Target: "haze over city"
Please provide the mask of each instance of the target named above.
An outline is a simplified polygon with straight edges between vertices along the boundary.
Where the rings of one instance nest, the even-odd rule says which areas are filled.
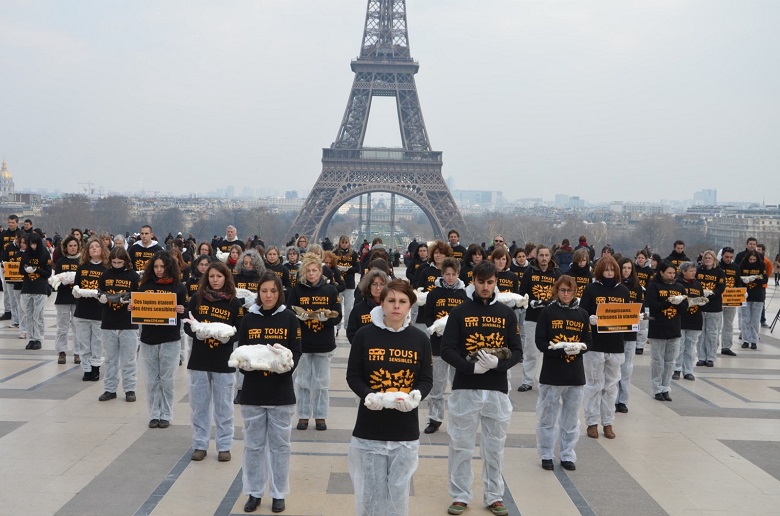
[[[780,121],[777,23],[780,3],[767,1],[581,1],[577,2],[408,0],[407,5],[411,55],[422,65],[416,78],[427,129],[434,149],[444,151],[444,174],[459,189],[502,190],[506,199],[576,195],[589,201],[686,199],[705,187],[719,190],[718,201],[747,200],[779,202],[769,185],[780,157],[777,138]],[[86,181],[109,192],[155,191],[178,194],[204,193],[223,186],[309,191],[321,170],[321,149],[334,141],[353,79],[349,63],[359,52],[365,15],[365,1],[264,0],[234,4],[133,2],[29,2],[9,0],[0,9],[0,94],[4,124],[0,124],[0,154],[9,162],[18,190],[46,188],[77,192]],[[375,98],[365,145],[391,147],[401,145],[393,100]]]

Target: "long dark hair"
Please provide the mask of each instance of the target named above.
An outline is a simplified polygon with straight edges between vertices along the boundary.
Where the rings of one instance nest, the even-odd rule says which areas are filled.
[[[260,298],[260,290],[263,283],[268,282],[273,282],[278,294],[276,303],[271,310],[275,311],[285,302],[283,287],[281,280],[275,272],[271,271],[265,271],[260,277],[257,284],[257,295],[256,304],[262,309],[262,302]]]
[[[236,291],[232,273],[224,263],[220,261],[212,261],[207,269],[200,279],[198,289],[196,293],[199,304],[203,299],[203,294],[206,289],[211,289],[208,277],[211,270],[215,270],[225,277],[225,282],[219,292],[228,296],[232,299],[235,297]]]
[[[634,290],[639,287],[639,282],[636,273],[636,266],[632,260],[627,257],[622,257],[618,262],[618,272],[620,276],[621,281],[625,285]],[[624,264],[629,263],[631,266],[631,275],[627,278],[623,278],[622,273],[622,269]]]
[[[141,283],[142,285],[151,282],[155,282],[157,278],[154,272],[154,263],[158,260],[162,260],[164,267],[164,277],[173,279],[176,282],[180,281],[181,276],[179,268],[177,263],[168,251],[159,251],[145,264],[143,277]]]
[[[109,265],[112,259],[120,259],[124,261],[125,265],[123,270],[133,270],[132,262],[129,255],[125,249],[121,246],[114,246],[114,248],[110,251],[109,256]]]

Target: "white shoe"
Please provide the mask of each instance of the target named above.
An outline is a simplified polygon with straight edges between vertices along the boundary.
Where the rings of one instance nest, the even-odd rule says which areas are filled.
[[[19,336],[19,339],[27,339],[27,333],[25,332],[21,332]]]

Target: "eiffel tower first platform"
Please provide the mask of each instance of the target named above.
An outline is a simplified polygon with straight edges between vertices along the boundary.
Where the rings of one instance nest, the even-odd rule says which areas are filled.
[[[324,237],[331,219],[340,207],[354,197],[373,192],[394,193],[412,201],[424,212],[432,227],[435,238],[444,238],[449,229],[456,229],[462,233],[466,228],[464,220],[442,176],[442,151],[432,151],[422,114],[414,76],[419,71],[419,64],[410,57],[405,0],[369,0],[360,56],[350,64],[355,76],[343,119],[335,142],[328,148],[323,149],[322,171],[290,231],[309,236],[314,242]],[[401,134],[402,148],[371,148],[363,147],[373,96],[395,97]]]

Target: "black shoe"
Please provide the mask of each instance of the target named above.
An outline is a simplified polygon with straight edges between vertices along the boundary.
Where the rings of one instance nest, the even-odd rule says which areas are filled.
[[[750,345],[750,349],[752,350],[756,350],[757,348],[757,344],[755,343],[751,343]]]
[[[170,426],[170,422],[168,420],[160,419],[159,422],[159,428],[167,428]]]
[[[276,513],[283,512],[285,509],[285,500],[283,499],[273,499],[272,504],[272,512]]]
[[[656,393],[654,396],[655,399],[659,401],[665,401],[665,399],[662,393]]]
[[[671,402],[672,400],[672,399],[669,392],[668,391],[663,393],[662,392],[663,400]]]
[[[325,419],[315,419],[315,429],[319,431],[323,431],[327,430],[327,427]]]
[[[244,507],[244,512],[253,512],[256,510],[260,503],[261,499],[249,495],[249,497]]]
[[[91,373],[90,380],[94,382],[99,380],[100,379],[99,370],[100,370],[99,366],[93,366],[92,369]]]
[[[553,460],[549,459],[542,459],[542,468],[545,470],[550,470],[550,471],[554,470],[554,465]]]
[[[750,346],[750,344],[746,342],[743,342],[742,347],[744,349],[748,349]]]
[[[687,380],[691,381],[695,381],[695,377],[694,375],[689,373],[689,374],[684,375],[684,379]]]
[[[644,348],[637,348],[635,352],[636,355],[643,355]],[[567,460],[566,462],[568,462]],[[572,464],[573,466],[573,463]]]
[[[337,337],[339,334],[339,328],[336,328],[335,336]]]
[[[297,424],[296,429],[299,430],[306,430],[308,427],[308,419],[299,419],[299,421]]]
[[[84,372],[82,380],[83,381],[91,381],[92,373],[91,371]]]
[[[527,384],[523,384],[517,388],[518,392],[526,392],[532,390],[532,386]]]
[[[732,356],[737,356],[737,354],[730,349],[724,349],[721,351],[721,355]]]
[[[706,366],[706,361],[702,360],[698,360],[696,364],[697,367]]]
[[[765,322],[761,322],[761,327],[765,328],[769,328],[770,326],[764,321]]]
[[[158,419],[153,419],[149,421],[148,427],[151,428],[159,428],[160,424],[160,420]]]
[[[705,367],[714,367],[714,362],[711,360],[707,360],[705,365],[707,366]]]
[[[438,421],[430,420],[428,426],[424,429],[424,433],[427,434],[431,434],[437,431],[442,423]]]
[[[34,340],[30,340],[24,349],[31,350],[35,349],[34,344],[35,346],[35,342]]]
[[[118,398],[117,397],[117,393],[113,392],[106,391],[98,397],[99,401],[106,401],[110,400]]]
[[[626,404],[622,403],[617,403],[616,406],[616,412],[623,413],[628,413],[628,408]]]
[[[12,315],[11,312],[5,312],[1,317],[0,315],[0,320],[10,320],[12,319]]]
[[[33,350],[39,350],[42,348],[42,344],[40,341],[36,340],[34,341],[33,342]]]
[[[239,404],[239,400],[241,395],[241,389],[238,389],[235,397],[233,401],[234,404]]]
[[[561,465],[565,470],[572,471],[576,470],[576,466],[574,462],[570,461],[561,461]]]
[[[672,379],[675,380],[679,380],[681,375],[681,371],[676,370],[673,372]],[[704,365],[703,361],[699,361],[702,363],[697,363],[697,365]]]
[[[126,402],[135,402],[136,400],[136,395],[134,391],[127,391],[125,395]]]

